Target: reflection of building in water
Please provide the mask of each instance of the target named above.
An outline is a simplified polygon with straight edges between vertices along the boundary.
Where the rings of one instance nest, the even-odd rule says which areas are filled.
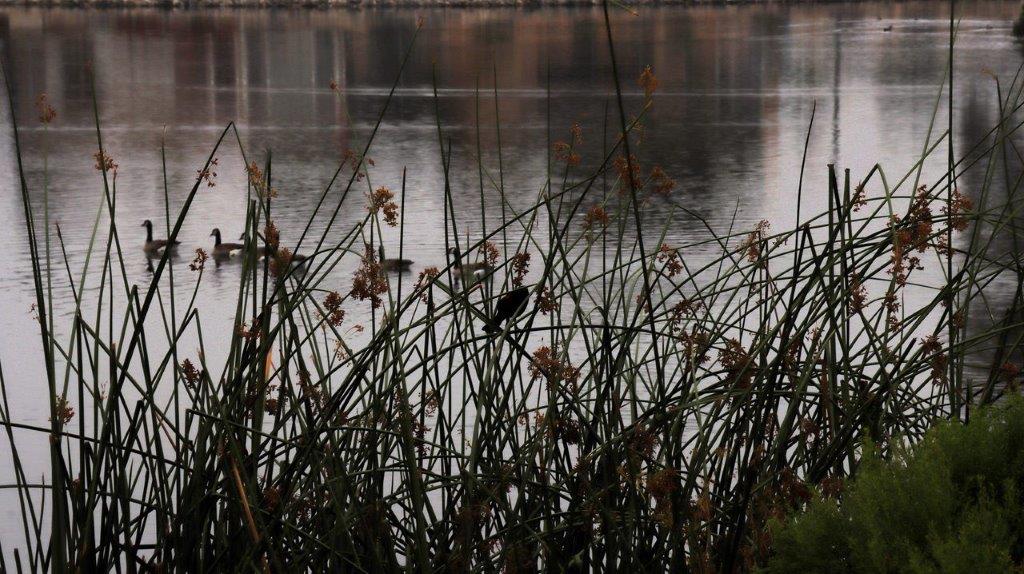
[[[969,340],[972,334],[990,330],[994,325],[1018,323],[1024,312],[1024,301],[1021,297],[1022,291],[1013,261],[1024,247],[1024,238],[1020,231],[1020,210],[1023,202],[1021,184],[1024,166],[1018,153],[1020,136],[1003,138],[1019,121],[1019,113],[1005,123],[1006,129],[1002,135],[990,130],[1000,121],[1000,107],[991,97],[995,80],[987,77],[980,81],[957,83],[960,88],[955,94],[962,102],[954,116],[953,131],[958,132],[956,157],[975,149],[963,166],[980,158],[990,146],[996,145],[996,151],[958,176],[957,189],[968,196],[977,208],[1001,211],[999,218],[1010,217],[1014,224],[995,229],[991,226],[958,234],[954,241],[959,249],[969,249],[971,235],[977,233],[981,244],[990,242],[989,255],[1008,264],[1008,268],[988,284],[985,303],[990,308],[985,312],[971,312],[966,336]],[[1022,352],[1018,342],[1024,335],[1019,328],[1005,331],[997,347],[980,353],[975,363],[968,366],[968,372],[976,377],[979,385],[991,375],[986,367],[996,368],[1007,361],[1019,366],[1022,362]],[[939,153],[944,157],[947,152],[944,143]],[[1017,350],[1000,352],[999,346]]]
[[[444,138],[451,137],[456,190],[477,189],[475,130],[478,114],[485,168],[496,175],[493,85],[497,69],[505,167],[520,169],[519,194],[532,194],[543,184],[549,110],[552,140],[567,139],[570,126],[578,121],[584,132],[583,168],[600,162],[602,136],[613,140],[619,129],[601,10],[593,8],[525,10],[204,11],[200,12],[35,10],[10,8],[0,11],[0,36],[10,52],[20,118],[34,118],[32,103],[39,91],[49,91],[64,121],[87,127],[91,122],[88,64],[93,64],[104,122],[158,132],[161,126],[212,129],[237,120],[253,145],[310,159],[335,159],[347,147],[356,147],[375,122],[422,14],[425,23],[390,107],[376,155],[403,150],[395,159],[438,169],[439,155],[432,90],[436,80]],[[943,18],[943,6],[913,3],[885,6],[859,4],[743,7],[644,8],[636,15],[614,10],[612,18],[622,82],[630,117],[639,110],[642,95],[635,78],[650,63],[661,82],[639,151],[646,169],[658,164],[680,182],[678,193],[697,202],[710,219],[725,223],[740,200],[742,218],[753,221],[785,210],[793,192],[812,102],[818,103],[818,123],[808,156],[808,185],[823,182],[825,164],[832,161],[857,173],[874,157],[910,159],[919,149],[932,99],[911,91],[914,86],[937,84],[945,57],[943,44],[931,34],[882,33],[874,15]],[[978,4],[979,13],[995,18],[994,7]],[[479,107],[473,92],[481,86]],[[480,196],[466,192],[468,203]]]

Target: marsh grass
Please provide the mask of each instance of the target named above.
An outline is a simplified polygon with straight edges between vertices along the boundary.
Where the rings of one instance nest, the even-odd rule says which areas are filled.
[[[639,108],[629,108],[617,67],[599,166],[585,173],[578,165],[578,132],[548,145],[549,180],[531,207],[517,209],[505,196],[499,137],[497,174],[478,164],[482,214],[485,186],[501,196],[501,223],[467,242],[452,201],[450,141],[438,117],[438,160],[444,171],[445,246],[492,265],[486,280],[469,280],[449,263],[407,281],[380,273],[375,246],[392,223],[404,240],[406,187],[381,194],[370,182],[365,159],[376,142],[377,130],[338,167],[295,245],[283,246],[274,222],[273,161],[248,158],[233,124],[221,133],[177,214],[165,200],[166,228],[175,239],[221,147],[237,143],[249,171],[247,230],[232,333],[224,363],[209,364],[195,298],[177,293],[169,254],[156,261],[146,284],[130,284],[116,224],[116,167],[104,153],[100,121],[95,122],[104,200],[83,268],[73,270],[46,214],[34,214],[27,178],[20,179],[52,418],[47,428],[20,422],[7,400],[9,382],[0,374],[0,414],[11,449],[11,488],[17,492],[25,540],[3,540],[4,567],[19,570],[500,571],[665,569],[700,572],[745,570],[764,561],[771,550],[768,522],[804,505],[815,493],[839,496],[868,438],[883,457],[902,441],[914,441],[939,419],[968,419],[972,407],[1016,390],[1024,274],[1016,244],[1019,177],[1010,161],[1024,86],[1020,76],[1000,88],[1000,122],[936,180],[925,184],[926,163],[947,145],[951,130],[929,135],[918,163],[894,179],[878,165],[858,181],[830,166],[827,190],[800,190],[828,195],[827,212],[800,216],[792,228],[719,229],[671,197],[669,176],[646,164],[639,131],[655,98],[657,79],[646,69]],[[500,295],[525,281],[532,292],[527,310],[492,336],[482,330]],[[42,480],[26,475],[14,431],[49,437],[50,472]],[[672,210],[674,223],[702,229],[702,239],[668,246],[665,231],[645,223],[646,211]],[[75,311],[65,329],[54,328],[52,289],[57,277],[71,285]],[[372,319],[359,345],[349,346],[342,305],[369,307]],[[326,277],[339,268],[359,268],[352,291],[332,292]],[[340,211],[355,203],[366,215],[349,229],[336,226]],[[957,183],[969,169],[983,172],[981,189],[961,190]],[[199,352],[186,354],[177,343],[190,335],[200,342]],[[993,298],[993,291],[1016,292],[1008,306]],[[310,232],[317,217],[328,221],[322,234]],[[716,253],[699,261],[687,256],[696,250]],[[205,262],[194,261],[198,291]]]

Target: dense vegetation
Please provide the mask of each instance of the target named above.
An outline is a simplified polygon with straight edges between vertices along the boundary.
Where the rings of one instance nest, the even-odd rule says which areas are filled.
[[[1018,77],[1002,88],[1000,122],[958,160],[948,151],[952,128],[936,127],[922,147],[921,161],[894,179],[878,165],[854,185],[851,174],[830,169],[825,213],[801,213],[792,228],[719,229],[673,198],[670,174],[646,162],[640,133],[658,85],[650,68],[624,88],[615,67],[613,111],[595,170],[581,171],[581,132],[574,130],[547,150],[553,174],[531,208],[517,210],[505,197],[500,176],[486,179],[502,198],[503,223],[466,242],[453,206],[448,135],[438,122],[439,162],[445,175],[446,246],[461,248],[463,262],[487,263],[484,280],[448,266],[422,270],[413,289],[383,271],[375,248],[384,228],[404,229],[405,193],[372,186],[368,160],[378,131],[342,163],[311,216],[330,220],[320,235],[275,226],[271,160],[247,160],[249,213],[233,335],[223,365],[175,344],[188,334],[204,340],[195,301],[164,287],[176,274],[167,254],[157,259],[149,282],[136,286],[117,273],[126,257],[114,223],[117,166],[96,130],[104,212],[93,229],[94,257],[72,271],[60,237],[30,198],[30,181],[20,181],[35,278],[36,304],[50,399],[50,427],[31,426],[11,412],[4,379],[0,415],[11,447],[11,484],[19,497],[25,539],[1,541],[18,570],[124,570],[420,571],[657,570],[733,572],[765,564],[772,551],[771,525],[807,503],[815,490],[840,495],[867,442],[886,459],[941,420],[968,418],[974,404],[994,402],[1017,380],[1024,266],[1016,245],[1018,175],[1011,161],[1022,85]],[[208,185],[218,148],[238,139],[229,125],[214,144],[185,201],[165,218],[170,240],[177,238],[197,192]],[[44,480],[25,474],[14,430],[49,436],[51,472]],[[500,294],[528,285],[529,308],[491,334],[484,332]],[[647,214],[672,211],[674,224],[705,230],[693,243],[668,245]],[[359,345],[351,346],[344,311],[360,305],[374,314]],[[69,281],[77,311],[67,318],[54,315],[52,283]],[[366,216],[350,229],[335,225],[339,211],[355,202]],[[191,271],[199,288],[207,255],[198,252]],[[339,286],[332,272],[351,263],[351,282]],[[958,182],[974,173],[982,184],[964,192]],[[715,253],[700,264],[686,255],[696,251]],[[53,110],[40,100],[41,120],[53,119]],[[301,238],[286,247],[281,238],[285,230]],[[1004,305],[993,292],[1017,294]],[[805,200],[802,182],[796,193],[798,211]],[[930,157],[946,168],[925,171]]]
[[[1000,573],[1018,571],[1024,559],[1024,501],[1021,489],[1024,484],[1024,403],[1017,396],[1007,404],[982,410],[968,424],[946,423],[934,427],[914,449],[898,448],[888,462],[874,455],[870,445],[855,478],[838,503],[834,498],[819,498],[805,511],[780,528],[774,539],[775,554],[766,572],[927,572]]]

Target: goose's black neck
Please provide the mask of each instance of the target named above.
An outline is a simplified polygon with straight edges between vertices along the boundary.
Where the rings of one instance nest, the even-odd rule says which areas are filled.
[[[215,247],[220,245],[222,243],[221,234],[219,230],[214,230],[213,234],[215,238]]]
[[[146,241],[147,243],[152,242],[153,238],[152,226],[151,224],[147,224],[145,225],[146,229]]]

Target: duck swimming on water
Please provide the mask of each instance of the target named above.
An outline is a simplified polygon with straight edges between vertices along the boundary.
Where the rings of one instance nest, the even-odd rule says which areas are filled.
[[[270,261],[270,265],[275,274],[284,274],[288,272],[293,272],[298,275],[304,275],[307,269],[309,257],[305,255],[291,252],[289,249],[283,248],[274,249],[273,247],[268,246],[257,248],[257,256],[265,258],[269,255]]]
[[[268,251],[268,247],[264,246],[262,242],[257,238],[255,250],[256,258],[259,259],[263,259],[266,255]],[[244,246],[247,241],[246,237],[246,233],[243,232],[238,239]]]
[[[244,250],[245,246],[243,243],[228,243],[222,242],[221,233],[219,228],[214,228],[210,235],[215,238],[215,242],[212,254],[215,260],[224,260],[240,253]]]
[[[179,240],[169,244],[168,240],[164,239],[153,239],[153,223],[148,219],[143,222],[141,226],[146,228],[146,240],[142,248],[149,257],[160,257],[167,248],[172,251],[180,244]]]
[[[384,271],[401,271],[408,270],[413,263],[413,260],[398,258],[390,259],[386,258],[384,246],[380,245],[378,248],[379,263]]]
[[[449,253],[453,256],[453,269],[456,273],[457,277],[462,279],[465,283],[470,283],[480,280],[479,274],[489,276],[493,270],[493,266],[485,262],[463,262],[460,249],[456,246],[449,249]]]

